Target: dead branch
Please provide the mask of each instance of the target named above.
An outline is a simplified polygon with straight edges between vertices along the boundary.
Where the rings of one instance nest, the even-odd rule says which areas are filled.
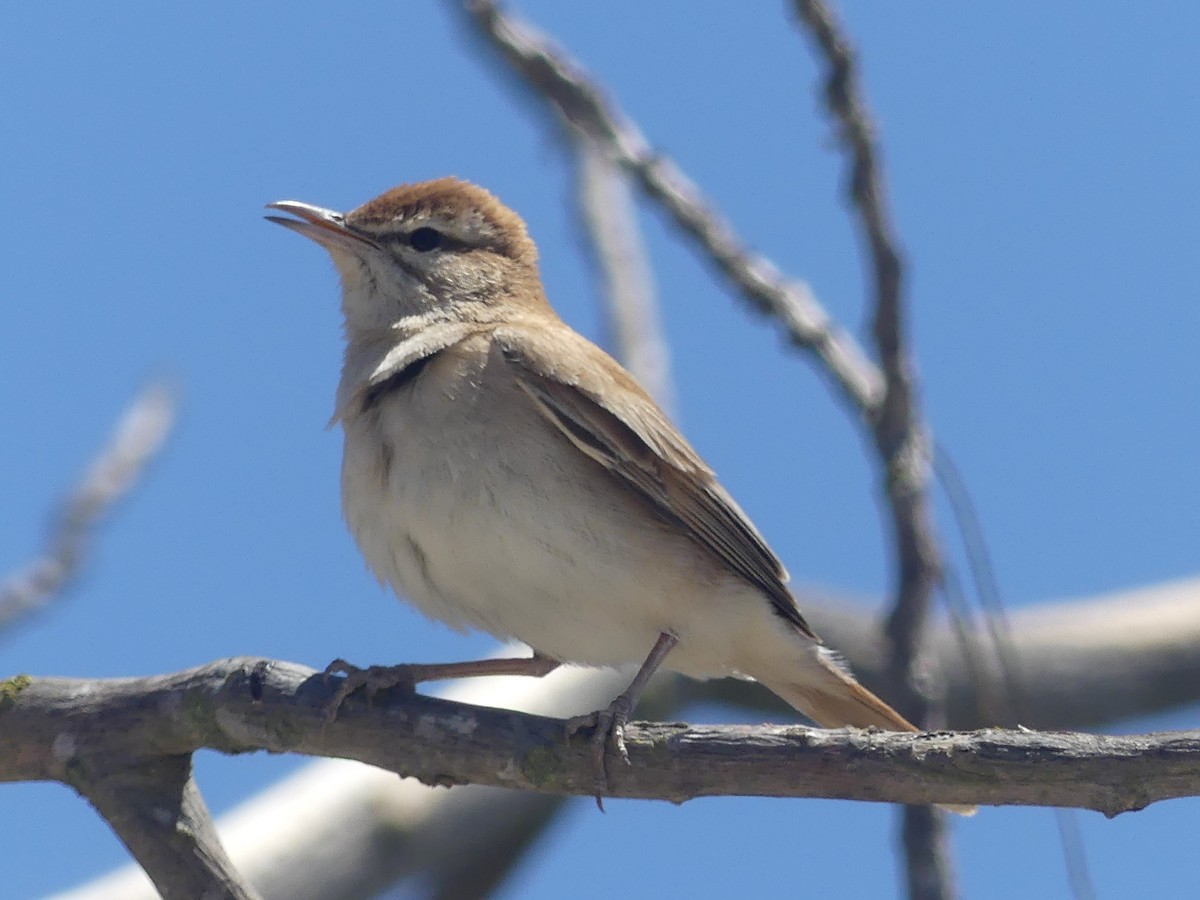
[[[612,159],[630,173],[648,197],[667,211],[682,233],[693,239],[701,252],[724,274],[756,311],[772,316],[783,328],[790,343],[812,352],[853,406],[870,417],[883,401],[883,375],[869,360],[851,336],[833,322],[806,284],[783,276],[770,261],[748,250],[744,242],[672,160],[652,149],[640,129],[619,110],[568,55],[532,27],[499,10],[492,0],[469,0],[465,5],[471,25],[504,59],[534,94],[549,101],[565,120],[594,139]]]
[[[462,882],[455,837],[469,823],[477,830],[472,846],[503,862],[511,835],[528,835],[555,810],[562,797],[473,787],[447,792],[381,775],[379,770],[323,763],[307,768],[245,804],[222,822],[222,834],[236,866],[266,895],[302,898],[372,896],[405,875],[419,875],[440,884],[455,884],[468,896],[480,895]],[[1200,578],[1022,611],[1012,617],[1014,649],[1027,683],[1036,688],[1026,703],[1031,723],[1050,728],[1086,727],[1200,701]],[[475,679],[449,685],[453,698],[483,705],[510,705],[544,715],[563,717],[604,704],[624,683],[616,671],[567,668],[536,681],[521,679]],[[882,678],[886,669],[878,623],[867,605],[802,589],[802,605],[813,623],[847,654],[854,668],[869,679]],[[988,716],[986,701],[981,705],[956,639],[945,626],[933,628],[929,643],[947,677],[950,720],[958,728],[1015,723]],[[773,705],[772,695],[755,685],[729,679],[709,682],[665,678],[666,697],[647,697],[646,715],[666,716],[690,702],[714,699],[791,713]],[[69,896],[74,900],[109,900],[156,896],[152,891],[135,892],[143,876],[127,869],[82,887]],[[982,693],[1001,689],[1004,679],[997,662],[984,656]],[[984,635],[974,635],[969,646],[987,646]]]
[[[0,781],[57,780],[90,796],[93,771],[111,772],[125,761],[175,758],[205,748],[232,754],[262,750],[358,760],[434,785],[483,784],[563,795],[590,796],[594,780],[586,736],[564,739],[563,720],[412,694],[379,694],[371,704],[353,696],[331,724],[322,715],[337,682],[303,666],[267,659],[238,657],[167,675],[122,679],[15,678],[0,684]],[[824,797],[912,804],[942,803],[1079,807],[1116,815],[1166,798],[1200,795],[1200,731],[1114,737],[1076,733],[990,730],[906,735],[854,729],[825,730],[796,726],[698,726],[641,722],[629,731],[630,767],[611,759],[611,796],[680,802],[702,796]]]

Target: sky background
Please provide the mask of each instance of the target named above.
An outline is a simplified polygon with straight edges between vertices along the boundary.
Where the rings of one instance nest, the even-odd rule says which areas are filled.
[[[347,210],[397,183],[453,174],[484,184],[529,221],[550,299],[572,326],[602,342],[605,322],[571,205],[572,172],[546,116],[516,92],[443,3],[0,4],[0,529],[0,573],[35,555],[50,513],[137,389],[154,375],[169,374],[183,393],[181,421],[163,457],[105,526],[80,584],[51,609],[0,637],[0,672],[99,677],[167,672],[238,654],[269,655],[320,667],[338,655],[364,663],[474,658],[493,644],[426,621],[374,584],[339,519],[340,433],[326,431],[341,353],[336,278],[322,251],[261,219],[263,203],[290,197]],[[1200,192],[1200,5],[1014,4],[858,4],[841,12],[863,59],[865,84],[881,133],[897,227],[908,257],[914,340],[930,427],[959,463],[981,514],[1010,609],[1198,574],[1200,545],[1198,223]],[[781,4],[524,1],[515,8],[571,49],[660,148],[697,181],[750,244],[811,285],[834,317],[866,341],[862,252],[842,202],[842,159],[834,149],[809,45]],[[806,359],[784,350],[772,324],[748,312],[653,209],[641,217],[660,292],[684,429],[799,580],[879,599],[890,583],[876,472],[861,430]],[[559,898],[586,873],[618,872],[623,896],[895,895],[894,811],[870,804],[732,799],[670,804],[577,802],[511,877],[504,898]],[[80,882],[126,860],[125,851],[85,803],[58,785],[3,785],[0,796],[4,896],[33,897]],[[1177,895],[1200,880],[1200,800],[1171,801],[1114,821],[1079,812],[1086,855],[1101,898]],[[966,897],[1066,896],[1068,885],[1053,813],[1002,809],[953,823],[957,871]],[[200,755],[197,775],[211,807],[224,811],[303,761]],[[1195,727],[1196,708],[1112,728],[1120,731]],[[691,708],[690,720],[728,721],[730,710]]]

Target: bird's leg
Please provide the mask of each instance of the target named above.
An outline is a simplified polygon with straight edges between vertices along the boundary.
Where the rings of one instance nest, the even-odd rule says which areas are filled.
[[[598,806],[603,812],[602,795],[606,792],[608,781],[605,760],[606,747],[611,736],[618,752],[626,765],[630,762],[624,738],[624,729],[646,685],[671,650],[678,642],[678,637],[665,631],[660,636],[629,686],[606,708],[586,715],[574,717],[567,721],[566,730],[568,738],[584,728],[594,728],[591,743],[594,761],[596,800]]]
[[[511,675],[541,677],[561,666],[560,662],[535,652],[531,657],[498,658],[452,663],[357,667],[340,658],[330,663],[323,672],[327,676],[339,674],[345,676],[334,695],[325,708],[325,721],[332,721],[346,698],[359,689],[365,689],[369,700],[378,691],[399,687],[411,691],[421,682],[483,676]]]

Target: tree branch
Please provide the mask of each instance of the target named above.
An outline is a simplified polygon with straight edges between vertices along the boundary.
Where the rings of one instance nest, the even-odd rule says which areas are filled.
[[[873,333],[886,387],[882,404],[869,423],[884,470],[897,570],[895,595],[885,631],[890,641],[891,684],[900,709],[923,727],[936,727],[944,718],[940,673],[932,670],[925,652],[925,636],[934,589],[939,580],[941,564],[928,498],[930,446],[918,409],[913,366],[906,348],[905,308],[902,291],[903,265],[887,204],[885,182],[877,151],[874,130],[861,91],[854,55],[832,11],[820,0],[795,0],[795,10],[827,65],[825,96],[828,110],[840,127],[837,133],[850,161],[849,196],[868,246],[874,274],[875,309]],[[903,837],[910,899],[937,900],[955,895],[946,844],[945,824],[938,811],[908,807],[904,812]]]
[[[529,835],[556,810],[562,797],[471,786],[446,793],[366,767],[323,760],[295,774],[221,819],[222,837],[236,865],[266,896],[370,898],[401,877],[411,876],[461,891],[453,896],[479,896],[488,882],[465,884],[457,850],[464,827],[472,829],[471,845],[503,868],[504,852],[513,836]],[[1014,652],[1031,691],[1026,704],[1027,723],[1056,728],[1090,726],[1200,701],[1200,578],[1021,611],[1011,618]],[[616,670],[564,668],[542,679],[471,679],[445,686],[452,698],[485,705],[503,705],[560,717],[604,705],[628,678]],[[844,651],[855,669],[869,681],[885,677],[886,663],[872,606],[801,588],[801,604],[814,625]],[[980,653],[983,684],[972,685],[957,638],[944,625],[930,631],[930,648],[947,676],[950,722],[959,729],[1007,722],[988,716],[987,691],[1002,689],[1003,677],[994,658]],[[730,679],[702,682],[679,678],[653,682],[652,689],[670,686],[665,698],[647,694],[643,713],[662,718],[689,703],[716,700],[792,715],[759,686]],[[136,867],[111,874],[70,893],[71,900],[122,900],[155,896]],[[986,640],[973,634],[969,647]]]
[[[854,54],[831,11],[819,0],[796,0],[795,9],[827,64],[826,100],[829,110],[841,127],[836,132],[850,159],[849,195],[867,242],[875,276],[875,312],[873,332],[886,386],[883,402],[871,422],[873,437],[885,467],[888,498],[896,544],[898,584],[894,607],[888,621],[887,634],[901,656],[913,656],[918,648],[940,567],[927,500],[930,451],[917,408],[913,369],[906,347],[906,312],[902,292],[903,265],[887,207],[884,178],[878,158],[874,130],[860,91]]]
[[[295,900],[368,900],[411,879],[431,896],[471,900],[486,897],[569,798],[469,784],[448,792],[356,762],[321,759],[307,765],[220,817],[221,837],[237,867],[265,896]],[[605,705],[627,685],[629,674],[619,670],[563,667],[541,679],[512,677],[467,679],[436,686],[437,695],[480,705],[507,707],[562,718]],[[131,863],[62,895],[58,900],[153,900],[158,896],[137,863]],[[648,717],[665,716],[671,703],[660,689],[676,680],[664,679],[651,685],[642,703]],[[497,653],[510,656],[528,649],[512,644]],[[462,846],[470,846],[472,865],[462,865]]]
[[[550,102],[566,122],[587,134],[639,180],[647,194],[661,204],[759,310],[771,313],[783,322],[793,343],[813,351],[842,391],[866,417],[884,465],[898,564],[897,595],[887,630],[892,641],[893,681],[905,690],[899,706],[917,722],[927,722],[934,673],[921,672],[920,638],[940,566],[926,499],[928,453],[911,386],[910,368],[903,350],[900,293],[900,263],[886,218],[882,188],[866,118],[854,95],[850,58],[827,11],[818,3],[796,3],[802,18],[810,22],[834,66],[830,84],[831,109],[844,117],[854,153],[853,195],[863,216],[877,275],[876,341],[884,372],[873,369],[851,339],[835,327],[806,286],[787,285],[767,262],[748,253],[728,225],[706,205],[695,186],[672,163],[652,153],[640,131],[614,108],[571,58],[535,30],[500,11],[492,0],[468,0],[465,7],[479,33],[495,47],[534,94]]]
[[[549,102],[566,121],[585,132],[637,180],[648,197],[660,204],[756,311],[773,316],[783,327],[790,342],[813,353],[843,394],[856,409],[871,417],[882,403],[884,388],[882,375],[851,337],[834,323],[805,283],[784,278],[769,260],[747,250],[745,244],[671,159],[653,151],[637,126],[615,107],[572,59],[533,28],[500,11],[492,0],[470,0],[464,5],[475,31],[496,49],[534,95]]]
[[[929,630],[927,650],[944,677],[948,725],[960,729],[1002,725],[1042,728],[1091,728],[1200,701],[1200,577],[1114,592],[1089,599],[1055,601],[1017,611],[1008,617],[1009,646],[1002,661],[1014,669],[1007,678],[998,650],[984,630],[969,631],[966,647],[944,623]],[[887,686],[886,654],[869,606],[801,589],[802,607],[815,628],[846,656],[858,676],[868,685]],[[1020,687],[1020,719],[1014,719],[1005,695],[1013,681]],[[711,682],[708,691],[732,690],[735,682]]]
[[[71,784],[94,806],[145,870],[163,898],[201,898],[248,900],[259,897],[233,866],[222,847],[208,809],[192,777],[190,754],[160,756],[145,752],[147,747],[132,745],[117,760],[116,768],[106,771],[101,768],[108,760],[91,757],[70,771]]]
[[[410,694],[379,695],[372,705],[351,697],[333,723],[324,723],[323,711],[337,683],[306,667],[264,659],[239,657],[160,677],[103,680],[39,678],[1,684],[5,699],[0,717],[0,781],[57,779],[88,792],[90,784],[76,775],[99,761],[168,759],[206,748],[232,754],[261,750],[355,759],[434,785],[483,784],[562,795],[590,796],[595,786],[587,736],[565,740],[563,720]],[[1111,816],[1164,799],[1200,794],[1200,731],[1113,737],[1080,734],[992,730],[909,735],[850,729],[831,731],[794,726],[696,726],[641,723],[631,726],[627,737],[632,766],[610,761],[610,796],[680,802],[702,796],[825,797],[916,804],[941,803],[1066,806],[1093,809]]]

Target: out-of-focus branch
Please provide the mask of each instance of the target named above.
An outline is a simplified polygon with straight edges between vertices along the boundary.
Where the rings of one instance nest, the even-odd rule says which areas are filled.
[[[652,275],[625,172],[609,157],[604,147],[583,131],[571,129],[570,137],[577,156],[579,209],[604,285],[611,331],[618,357],[661,406],[672,413],[674,405],[674,390],[671,382],[669,349],[662,331]]]
[[[608,101],[602,92],[564,52],[531,27],[500,11],[492,0],[467,0],[465,7],[472,25],[500,54],[535,95],[548,101],[566,121],[585,132],[638,181],[647,196],[659,203],[756,310],[771,315],[782,325],[790,342],[813,353],[846,398],[862,413],[872,417],[882,402],[884,387],[882,375],[845,331],[836,326],[804,283],[785,279],[768,260],[747,250],[740,238],[671,160],[653,151],[639,129]]]
[[[142,391],[124,412],[106,446],[98,453],[80,482],[66,499],[54,524],[43,555],[5,580],[0,586],[0,631],[18,619],[46,605],[64,589],[78,572],[94,528],[101,517],[133,487],[162,446],[174,421],[176,406],[174,394],[164,383],[154,383]]]
[[[918,411],[912,363],[906,347],[905,305],[902,290],[903,265],[888,210],[883,172],[878,157],[874,131],[861,91],[853,52],[831,10],[820,0],[795,0],[795,10],[827,66],[825,94],[827,106],[838,125],[837,133],[850,161],[849,195],[868,246],[874,275],[875,301],[873,336],[886,387],[882,404],[869,422],[885,473],[886,493],[892,526],[897,581],[895,595],[885,630],[890,641],[890,667],[898,693],[899,708],[924,727],[935,727],[942,718],[940,673],[930,671],[924,652],[924,634],[941,565],[928,498],[930,445]],[[914,900],[941,900],[955,894],[943,819],[934,809],[909,808],[904,811],[903,837],[908,879],[908,896]]]
[[[965,645],[947,624],[934,625],[927,636],[927,651],[944,676],[948,725],[957,729],[1020,725],[1044,729],[1091,728],[1200,702],[1200,577],[1082,599],[1056,601],[1017,611],[1009,616],[1010,645],[1002,661],[986,630],[969,631]],[[887,650],[868,601],[859,603],[813,588],[797,590],[806,619],[845,656],[860,679],[883,696],[890,696]],[[688,699],[714,699],[786,713],[785,707],[757,685],[728,680],[704,683],[684,681],[679,688]],[[1019,719],[1007,694],[1014,680],[1003,666],[1015,667],[1021,689]]]

